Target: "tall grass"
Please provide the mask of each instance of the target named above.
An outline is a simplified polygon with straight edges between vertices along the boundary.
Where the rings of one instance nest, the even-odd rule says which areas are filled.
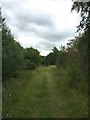
[[[32,72],[30,71],[23,71],[19,72],[19,73],[17,78],[11,78],[10,81],[9,79],[7,83],[7,81],[3,83],[2,90],[3,95],[2,98],[3,101],[2,110],[3,111],[2,116],[8,118],[8,117],[12,117],[13,112],[14,114],[13,110],[14,111],[16,112],[15,108],[16,106],[16,104],[19,100],[22,95],[22,94],[26,88],[32,77]]]
[[[28,71],[30,70],[24,71],[22,71],[19,73],[17,78],[13,78],[5,84],[3,84],[3,109],[3,118],[48,118],[52,117],[52,110],[49,91],[48,90],[48,80],[47,71],[49,75],[50,74],[51,81],[52,79],[55,86],[55,93],[60,102],[58,104],[60,108],[61,113],[63,113],[65,119],[66,118],[86,118],[88,115],[88,108],[87,83],[87,78],[84,74],[83,75],[81,70],[75,66],[67,66],[66,69],[60,68],[50,66],[48,67],[40,67],[33,71]]]
[[[33,71],[23,71],[19,73],[17,78],[10,81],[7,85],[3,86],[3,118],[39,118],[44,117],[42,118],[49,117],[50,117],[50,104],[48,92],[47,85],[47,81],[45,72],[46,70],[47,69],[39,68]]]
[[[86,117],[84,118],[88,117],[88,95],[87,97],[88,90],[87,83],[88,85],[86,78],[87,80],[86,76],[83,75],[79,68],[78,68],[74,66],[69,66],[65,69],[61,68],[54,68],[53,71],[52,71],[55,83],[58,93],[58,95],[62,104],[62,108],[64,108],[65,114],[66,117],[73,118],[81,118]]]

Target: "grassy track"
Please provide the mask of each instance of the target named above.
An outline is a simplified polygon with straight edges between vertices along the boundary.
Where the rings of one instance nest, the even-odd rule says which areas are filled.
[[[40,68],[35,71],[31,73],[31,71],[27,71],[21,72],[19,78],[13,81],[12,81],[8,84],[8,88],[3,88],[3,117],[7,117],[20,118],[32,118],[37,117],[35,118],[44,117],[51,117],[50,114],[50,105],[48,92],[47,87],[47,77],[45,73],[46,73],[47,69],[44,68]]]
[[[57,69],[51,66],[52,67],[41,67],[34,71],[24,71],[20,72],[17,78],[10,81],[5,85],[3,87],[3,117],[8,118],[56,118],[75,117],[87,117],[87,98],[81,95],[77,95],[77,93],[76,91],[72,91],[69,89],[65,88],[63,84],[65,77],[66,73],[64,73],[61,72],[61,77],[58,72],[58,71],[55,70]],[[64,74],[64,78],[63,75],[63,74]]]

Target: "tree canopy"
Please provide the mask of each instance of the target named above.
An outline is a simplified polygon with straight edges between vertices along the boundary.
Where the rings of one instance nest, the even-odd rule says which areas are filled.
[[[2,76],[3,74],[3,79],[7,79],[5,78],[12,76],[16,74],[17,70],[21,70],[23,66],[23,61],[24,61],[22,49],[23,49],[20,45],[19,43],[14,40],[14,36],[12,35],[10,30],[7,26],[4,20],[3,19],[2,30],[2,63],[3,69]]]
[[[80,23],[78,27],[78,30],[76,31],[78,31],[84,28],[84,30],[87,30],[90,26],[90,1],[88,2],[74,2],[72,7],[71,10],[71,11],[76,10],[77,13],[80,13],[82,20],[81,19]]]

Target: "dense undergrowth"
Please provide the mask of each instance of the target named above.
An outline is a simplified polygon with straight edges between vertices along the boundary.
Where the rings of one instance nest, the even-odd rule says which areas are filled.
[[[88,82],[84,80],[87,80],[87,78],[83,75],[79,72],[77,71],[72,71],[72,68],[70,73],[70,68],[67,67],[66,69],[60,68],[54,68],[56,69],[52,70],[52,74],[54,78],[54,81],[56,85],[57,91],[59,97],[65,112],[66,117],[72,118],[71,117],[79,118],[79,117],[81,118],[88,117]],[[79,82],[77,83],[74,81],[79,80]]]

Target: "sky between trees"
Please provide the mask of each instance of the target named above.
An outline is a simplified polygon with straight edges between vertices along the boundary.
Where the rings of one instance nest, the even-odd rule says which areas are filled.
[[[71,8],[73,3],[72,0],[14,0],[16,1],[10,0],[3,0],[2,5],[2,13],[4,18],[5,16],[7,24],[11,30],[15,37],[16,41],[18,41],[24,48],[29,47],[33,47],[39,50],[41,55],[46,55],[51,51],[54,46],[59,47],[62,45],[66,45],[66,44],[70,38],[71,39],[75,37],[75,33],[77,29],[76,27],[79,23],[80,19],[79,13],[78,15],[76,12],[71,13]]]

